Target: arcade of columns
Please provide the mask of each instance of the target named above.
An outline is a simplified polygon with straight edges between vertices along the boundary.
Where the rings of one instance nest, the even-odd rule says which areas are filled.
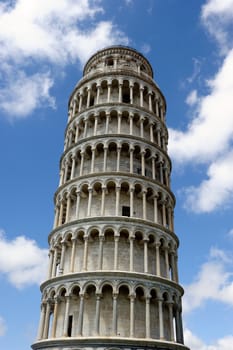
[[[55,204],[54,227],[49,236],[49,263],[47,280],[41,284],[42,299],[38,338],[31,348],[44,350],[73,349],[134,349],[143,349],[147,347],[160,350],[189,350],[183,343],[182,312],[181,302],[183,290],[178,281],[177,252],[179,241],[174,232],[173,215],[175,203],[175,198],[170,189],[171,162],[167,153],[168,134],[165,121],[166,105],[165,99],[153,78],[153,72],[150,64],[143,55],[131,48],[120,46],[114,46],[100,51],[91,57],[84,68],[84,75],[75,88],[70,98],[64,150],[60,163],[60,182],[54,198]]]

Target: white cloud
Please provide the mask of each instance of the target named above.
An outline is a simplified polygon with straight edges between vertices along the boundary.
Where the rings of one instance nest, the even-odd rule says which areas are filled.
[[[233,182],[231,178],[233,154],[232,146],[233,138],[233,106],[232,102],[233,90],[233,54],[232,29],[229,25],[233,16],[233,0],[208,0],[202,8],[201,18],[202,22],[209,32],[218,42],[220,46],[219,54],[224,52],[224,56],[217,71],[212,78],[206,81],[206,85],[209,91],[206,95],[201,95],[197,90],[193,90],[187,97],[186,102],[191,108],[190,114],[192,118],[186,129],[182,131],[174,129],[169,129],[170,137],[169,151],[174,161],[178,164],[204,164],[207,170],[206,177],[199,185],[187,187],[185,191],[186,197],[186,207],[197,212],[210,212],[218,208],[226,208],[233,198]]]
[[[69,39],[70,35],[78,42],[78,38],[82,31],[76,26],[89,17],[92,19],[97,13],[104,11],[101,7],[97,6],[97,2],[82,0],[77,3],[70,0],[61,0],[57,2],[50,0],[30,1],[32,0],[18,0],[13,7],[3,6],[0,12],[0,41],[2,45],[1,56],[6,57],[15,58],[15,53],[17,52],[16,60],[31,57],[46,58],[54,62],[63,62],[73,55],[73,51],[74,47],[66,46],[66,44]],[[93,29],[89,29],[90,34]],[[88,30],[85,32],[88,34]]]
[[[0,316],[0,336],[4,336],[6,332],[7,329],[6,324],[4,319]]]
[[[77,2],[70,0],[61,0],[57,2],[53,0],[42,0],[38,1],[26,0],[17,0],[13,3],[8,0],[0,5],[0,42],[1,48],[0,57],[2,66],[8,66],[11,70],[18,71],[18,82],[21,86],[21,90],[27,89],[31,86],[33,91],[33,96],[26,94],[25,99],[26,108],[22,108],[22,93],[15,89],[11,79],[11,75],[7,76],[2,68],[0,68],[0,77],[5,76],[4,87],[0,92],[2,99],[0,107],[4,112],[10,114],[10,119],[28,116],[36,108],[40,107],[44,102],[51,107],[55,103],[49,94],[49,90],[55,78],[52,74],[56,65],[64,67],[76,61],[78,65],[83,64],[92,53],[103,47],[117,43],[128,44],[128,38],[110,21],[99,20],[104,11],[100,0],[81,0]],[[9,103],[2,101],[6,95],[13,103],[9,109]],[[36,70],[36,74],[28,73],[29,68],[31,73]],[[38,93],[42,87],[42,94]],[[50,70],[48,65],[52,65]],[[15,91],[17,94],[15,100]]]
[[[189,94],[186,99],[186,103],[191,106],[197,104],[198,98],[197,94],[197,90],[192,90]]]
[[[23,236],[19,236],[12,240],[7,240],[5,233],[1,229],[0,236],[0,272],[7,277],[11,284],[18,288],[24,287],[28,285],[39,284],[45,277],[48,261],[48,253],[47,249],[41,249],[34,240],[32,240]]]
[[[53,85],[53,81],[49,73],[37,73],[31,76],[27,75],[22,71],[17,71],[9,73],[6,78],[7,82],[6,86],[0,89],[0,107],[9,117],[9,119],[14,119],[18,118],[27,117],[35,108],[48,106],[55,108],[55,102],[54,98],[50,94],[50,90]]]
[[[227,208],[231,202],[233,198],[233,179],[232,175],[233,171],[233,150],[228,153],[224,154],[222,157],[211,163],[207,172],[208,178],[200,183],[200,185],[196,187],[192,186],[185,189],[186,198],[185,205],[186,208],[195,212],[210,212],[219,208]]]
[[[233,286],[232,273],[228,271],[228,267],[232,265],[232,257],[229,257],[224,251],[214,248],[212,248],[210,252],[209,260],[202,265],[194,281],[189,285],[185,286],[185,294],[183,298],[183,309],[185,314],[199,307],[205,303],[209,300],[218,301],[233,306]]]
[[[111,21],[94,21],[96,16],[104,11],[100,5],[101,1],[95,1],[81,0],[77,2],[70,0],[61,0],[57,2],[50,0],[30,1],[32,0],[18,0],[13,7],[4,6],[0,7],[0,31],[1,53],[2,58],[9,58],[18,62],[23,59],[46,59],[54,63],[58,63],[65,64],[71,61],[78,60],[85,61],[89,56],[98,47],[106,46],[118,41],[127,44],[128,40],[123,33],[118,30]],[[86,26],[83,24],[86,20],[90,20]],[[11,3],[8,0],[7,4]]]
[[[186,345],[192,350],[233,350],[233,336],[231,335],[226,336],[215,341],[215,343],[207,345],[202,340],[192,333],[189,329],[185,329],[184,331],[185,345]]]
[[[203,24],[204,24],[209,32],[216,40],[219,45],[220,49],[223,54],[227,52],[232,45],[232,35],[230,34],[229,27],[232,23],[233,15],[233,0],[208,0],[203,6],[201,16]]]
[[[210,88],[210,93],[203,97],[199,97],[198,104],[196,112],[197,114],[192,120],[188,126],[186,131],[181,131],[170,129],[170,152],[174,160],[181,162],[208,162],[224,151],[228,149],[230,141],[233,139],[233,106],[232,102],[233,90],[233,50],[229,52],[221,67],[214,79],[207,81]]]

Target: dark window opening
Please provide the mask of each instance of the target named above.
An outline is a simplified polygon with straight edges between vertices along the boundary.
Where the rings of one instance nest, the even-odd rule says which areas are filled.
[[[69,315],[68,323],[68,327],[67,332],[68,337],[71,337],[72,333],[72,329],[73,317],[72,315]]]
[[[128,94],[123,94],[123,103],[130,103],[130,95]]]
[[[93,106],[94,104],[94,97],[91,97],[90,102],[90,106]]]
[[[112,58],[107,59],[107,63],[106,61],[107,65],[108,66],[113,66],[114,64],[114,62]]]
[[[126,206],[123,206],[122,209],[122,216],[125,216],[130,217],[130,207]]]

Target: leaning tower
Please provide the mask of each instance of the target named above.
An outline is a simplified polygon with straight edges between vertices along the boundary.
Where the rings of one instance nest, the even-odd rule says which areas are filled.
[[[68,106],[68,122],[65,132],[65,146],[60,162],[60,182],[54,198],[55,204],[55,217],[53,229],[49,236],[50,257],[47,280],[41,284],[42,297],[40,321],[37,341],[31,346],[35,350],[85,350],[126,349],[189,350],[183,343],[182,310],[181,301],[183,290],[178,281],[177,252],[179,241],[174,231],[173,218],[175,198],[170,189],[171,162],[167,152],[168,135],[165,118],[166,108],[165,98],[153,78],[153,70],[147,59],[136,50],[122,46],[113,46],[99,51],[90,58],[84,67],[83,78],[79,81],[71,95]]]

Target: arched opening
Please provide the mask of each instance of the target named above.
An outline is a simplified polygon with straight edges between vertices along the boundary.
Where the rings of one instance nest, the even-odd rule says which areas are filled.
[[[125,103],[129,104],[130,102],[130,96],[129,81],[125,80],[123,81],[122,96],[122,102]]]
[[[145,311],[146,307],[144,291],[142,287],[138,287],[136,290],[135,309],[135,336],[139,338],[144,338],[146,334],[145,329],[146,318]]]
[[[112,324],[113,326],[113,300],[112,295],[113,293],[112,286],[107,284],[103,286],[102,291],[101,303],[100,312],[100,334],[103,336],[111,336],[113,333]]]
[[[121,148],[120,165],[120,171],[123,172],[127,172],[127,174],[130,170],[130,166],[129,159],[130,158],[129,153],[129,144],[125,143],[123,143]]]
[[[102,192],[102,184],[100,182],[96,182],[93,187],[92,198],[92,208],[91,212],[92,216],[100,216],[101,214],[101,210]]]
[[[96,304],[96,287],[93,285],[89,285],[86,289],[85,293],[84,302],[84,306],[83,325],[83,336],[94,336],[96,332],[95,325]]]
[[[92,229],[89,235],[88,244],[89,250],[88,248],[87,266],[87,270],[90,271],[94,271],[98,268],[99,252],[99,231],[96,229]]]
[[[64,329],[64,318],[66,307],[66,290],[63,286],[58,293],[59,302],[59,306],[57,312],[57,322],[56,333],[56,337],[61,337],[64,335],[64,331],[67,331],[65,330]]]
[[[164,338],[169,341],[170,339],[171,341],[171,333],[170,324],[169,309],[168,304],[169,298],[168,293],[165,292],[163,295],[163,313],[164,331]]]
[[[115,248],[114,233],[113,229],[109,228],[105,230],[104,235],[103,255],[103,270],[113,270],[114,268],[114,260]]]
[[[107,171],[116,171],[117,155],[117,146],[115,142],[111,142],[108,147],[107,162]]]
[[[80,294],[79,296],[80,291],[80,287],[78,286],[74,286],[71,291],[70,302],[68,325],[67,333],[68,337],[74,336],[76,335],[75,333],[78,327],[78,322],[80,307]]]
[[[105,199],[105,216],[113,216],[115,215],[116,203],[116,186],[114,182],[113,181],[109,181],[107,184],[107,187]]]
[[[123,182],[121,185],[120,203],[121,209],[121,215],[129,217],[130,215],[130,206],[129,189],[129,184],[127,182]]]
[[[141,231],[137,231],[135,232],[134,247],[134,270],[138,272],[144,272],[144,248],[143,235]]]
[[[102,172],[103,170],[104,154],[104,145],[102,143],[98,143],[100,144],[97,144],[95,154],[95,167],[94,171],[97,172]]]
[[[142,194],[142,186],[139,184],[135,184],[134,195],[134,216],[138,218],[142,218],[143,216],[143,211]]]
[[[75,246],[74,257],[74,271],[81,272],[83,268],[84,247],[84,230],[83,232],[82,230],[77,232],[77,238]]]
[[[121,337],[129,337],[130,333],[130,321],[129,323],[130,307],[129,290],[128,286],[123,285],[119,288],[118,301],[117,305],[118,307],[117,313],[118,317],[118,320],[117,335]]]
[[[149,239],[148,244],[148,262],[149,260],[148,268],[148,272],[151,274],[156,275],[156,254],[155,243],[155,239],[154,235],[150,234],[148,238]]]
[[[88,198],[89,196],[88,186],[89,185],[85,184],[81,187],[80,196],[79,214],[78,216],[80,218],[78,219],[85,218],[87,215]]]
[[[129,269],[129,234],[128,230],[124,229],[123,229],[121,230],[120,231],[120,235],[118,245],[118,269],[122,271],[128,271]]]
[[[150,299],[150,332],[151,338],[155,339],[159,339],[159,317],[158,300],[157,291],[154,289],[152,289],[150,293],[151,298]]]

